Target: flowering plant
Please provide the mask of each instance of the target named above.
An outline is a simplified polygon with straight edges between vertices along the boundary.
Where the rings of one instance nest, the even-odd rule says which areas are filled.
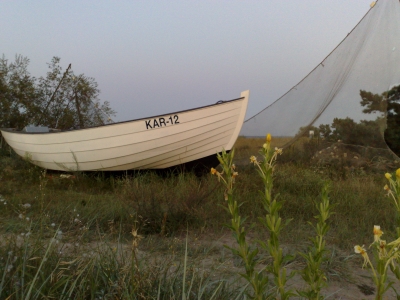
[[[395,173],[395,179],[391,173],[386,173],[385,178],[390,182],[383,187],[389,197],[392,198],[396,209],[396,223],[397,239],[389,243],[382,239],[381,238],[384,233],[381,229],[379,225],[374,225],[373,231],[374,239],[373,243],[370,246],[374,254],[375,260],[375,267],[370,259],[366,247],[358,245],[354,246],[354,251],[362,256],[364,260],[363,267],[371,269],[372,277],[377,289],[376,299],[381,299],[386,291],[390,288],[392,288],[393,283],[387,279],[389,269],[395,274],[396,278],[400,280],[400,267],[399,263],[400,253],[399,249],[400,243],[400,168]],[[397,294],[397,298],[400,298],[400,296],[393,287],[394,292]]]
[[[282,208],[282,203],[272,198],[273,178],[273,172],[276,160],[278,155],[282,154],[282,149],[276,148],[272,150],[271,143],[271,135],[268,134],[260,152],[262,159],[260,162],[255,156],[250,156],[250,162],[256,166],[261,177],[264,183],[264,191],[261,200],[263,206],[266,212],[265,218],[258,219],[268,231],[270,236],[267,242],[258,241],[262,248],[266,250],[273,259],[272,265],[266,267],[259,271],[255,270],[257,263],[255,258],[259,251],[259,249],[250,250],[249,244],[246,240],[246,233],[244,223],[247,218],[241,218],[239,211],[240,206],[233,196],[233,185],[238,174],[233,163],[234,151],[232,150],[229,154],[224,151],[218,157],[223,170],[220,172],[213,168],[211,170],[211,174],[217,176],[219,181],[225,185],[224,198],[227,202],[227,207],[226,209],[232,218],[231,223],[226,226],[231,229],[238,245],[237,249],[229,247],[233,254],[240,257],[244,263],[246,272],[245,274],[241,274],[251,285],[254,293],[252,297],[256,299],[272,298],[288,299],[295,294],[290,290],[286,290],[285,286],[288,280],[293,274],[287,275],[284,265],[286,262],[294,258],[289,255],[284,256],[281,248],[279,244],[279,233],[289,221],[283,223],[278,211]],[[266,295],[267,286],[269,281],[266,272],[273,275],[276,289],[272,290]]]

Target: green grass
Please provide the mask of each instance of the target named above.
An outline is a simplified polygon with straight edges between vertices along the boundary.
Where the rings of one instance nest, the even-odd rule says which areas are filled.
[[[237,275],[240,269],[231,266],[231,256],[222,248],[211,242],[229,232],[221,226],[230,220],[224,208],[223,188],[210,174],[199,177],[192,173],[164,176],[151,172],[141,172],[128,176],[107,176],[103,174],[74,174],[73,178],[60,178],[60,173],[47,173],[20,159],[6,149],[0,153],[0,194],[4,200],[0,205],[0,299],[26,299],[51,299],[101,299],[127,298],[140,299],[176,299],[186,297],[202,299],[233,299],[243,291],[243,283]],[[388,239],[395,237],[395,211],[389,198],[385,196],[383,187],[386,183],[384,173],[390,169],[379,172],[375,169],[351,168],[347,164],[335,165],[318,165],[307,162],[311,153],[294,153],[311,147],[302,145],[300,150],[291,145],[292,157],[278,158],[275,172],[274,191],[284,203],[281,213],[285,219],[293,219],[281,234],[282,240],[294,252],[307,246],[313,230],[307,223],[316,215],[314,202],[318,199],[325,181],[331,181],[330,197],[335,213],[330,219],[331,228],[327,236],[328,248],[350,255],[355,244],[370,244],[373,225],[381,225]],[[263,213],[258,198],[263,184],[254,168],[249,163],[249,156],[257,154],[262,143],[260,139],[239,139],[237,143],[236,165],[239,173],[235,185],[235,196],[241,205],[241,214],[248,217],[246,222],[251,240],[266,237],[266,233],[255,222]],[[132,228],[138,228],[139,234],[144,236],[138,247],[132,247]],[[188,248],[183,247],[186,236],[189,240]],[[132,253],[137,253],[138,262],[132,259]],[[286,142],[277,140],[276,147]],[[339,270],[346,270],[341,261]],[[184,268],[185,257],[188,263]]]

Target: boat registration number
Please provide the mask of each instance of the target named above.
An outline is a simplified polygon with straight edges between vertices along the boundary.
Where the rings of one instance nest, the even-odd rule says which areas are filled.
[[[146,129],[151,129],[156,128],[169,126],[170,125],[179,124],[179,117],[178,115],[174,115],[172,116],[166,117],[162,117],[151,119],[145,121]]]

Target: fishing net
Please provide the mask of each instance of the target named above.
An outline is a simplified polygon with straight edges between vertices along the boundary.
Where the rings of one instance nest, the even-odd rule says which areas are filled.
[[[298,142],[309,145],[311,141],[315,146],[310,158],[318,161],[339,158],[394,161],[400,152],[400,0],[381,0],[376,2],[358,24],[332,52],[301,81],[280,98],[244,123],[240,134],[247,137],[264,136],[269,133],[276,137],[287,137],[286,147]]]

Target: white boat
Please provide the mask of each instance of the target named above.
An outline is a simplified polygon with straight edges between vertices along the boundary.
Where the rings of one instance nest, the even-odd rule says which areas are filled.
[[[249,95],[249,91],[243,91],[240,98],[227,101],[220,101],[216,104],[163,115],[94,127],[55,132],[51,130],[45,130],[35,127],[31,130],[19,131],[8,129],[1,129],[1,133],[4,139],[17,154],[23,157],[28,157],[33,164],[46,169],[65,171],[116,171],[136,169],[162,169],[196,161],[210,156],[214,156],[223,149],[231,150],[240,132],[246,113]]]

